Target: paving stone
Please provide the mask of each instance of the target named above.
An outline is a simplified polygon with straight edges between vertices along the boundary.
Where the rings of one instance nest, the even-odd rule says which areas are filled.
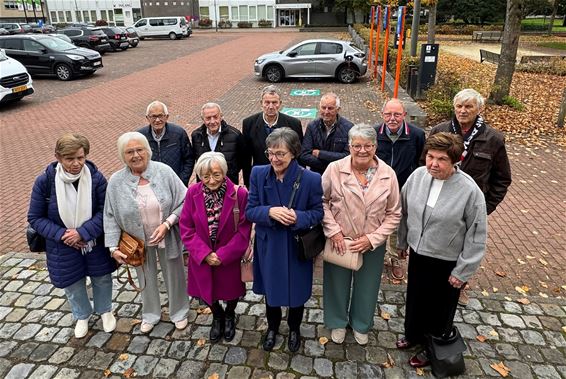
[[[236,330],[235,335],[232,341],[228,342],[224,341],[224,342],[226,345],[235,346],[240,346],[241,344],[243,333],[241,330]]]
[[[106,342],[110,339],[111,335],[111,333],[102,332],[98,332],[92,337],[90,339],[86,345],[86,346],[91,347],[93,347],[102,348]]]
[[[26,315],[28,313],[27,309],[23,308],[14,308],[5,318],[6,323],[7,322],[18,322],[22,320]]]
[[[47,311],[43,309],[35,309],[31,311],[30,311],[22,321],[22,322],[29,323],[38,323],[47,313]]]
[[[35,259],[31,259],[27,258],[29,259],[24,259],[20,262],[18,264],[19,267],[28,268],[29,268],[34,265],[38,261]]]
[[[482,343],[478,341],[467,341],[473,355],[480,357],[494,358],[498,356],[497,355],[493,348],[488,344],[484,342],[485,343]]]
[[[566,358],[564,354],[558,349],[554,348],[543,348],[539,351],[541,351],[545,358],[549,363],[555,364],[557,365],[566,363]]]
[[[506,343],[499,343],[495,344],[495,350],[507,360],[519,360],[520,358],[519,354],[515,348],[510,344]]]
[[[21,345],[15,350],[11,353],[10,357],[23,360],[27,359],[29,357],[33,350],[39,346],[39,344],[34,342],[26,342]]]
[[[486,312],[478,311],[478,313],[483,322],[491,326],[501,326],[501,322],[499,320],[497,316],[497,314]]]
[[[540,346],[544,346],[546,343],[543,336],[538,332],[530,330],[521,330],[520,332],[524,339],[527,344],[537,345]]]
[[[116,333],[112,333],[109,341],[105,344],[106,349],[116,352],[122,352],[126,350],[129,345],[132,338],[131,334]]]
[[[166,353],[171,343],[171,342],[165,340],[159,339],[155,339],[151,341],[147,350],[147,354],[150,355],[164,356]]]
[[[533,378],[530,365],[525,363],[522,361],[505,361],[504,364],[511,369],[511,374],[514,378],[529,379]],[[499,376],[494,370],[490,368],[490,370],[485,372],[493,376]]]
[[[315,325],[302,323],[300,327],[300,332],[302,337],[305,338],[315,338],[316,336],[316,329]]]
[[[131,353],[140,354],[144,353],[149,345],[150,341],[150,339],[146,336],[135,336],[128,347],[127,351]]]
[[[262,337],[261,333],[260,332],[250,331],[243,331],[242,335],[241,344],[244,347],[257,347],[261,341]]]
[[[304,345],[304,351],[305,355],[313,357],[320,357],[324,356],[325,348],[318,340],[305,340]]]
[[[332,343],[334,342],[330,342],[325,345],[325,357],[335,360],[342,359],[344,359],[345,355],[345,353],[343,345],[339,345]]]
[[[558,366],[556,367],[557,371],[559,371],[563,378],[566,378],[566,366]]]
[[[263,304],[255,304],[251,306],[248,312],[248,315],[253,316],[259,316],[264,317],[265,315],[265,305]]]
[[[25,279],[29,278],[33,275],[37,273],[36,272],[35,270],[23,270],[19,272],[17,276],[17,279]]]
[[[260,349],[250,349],[248,352],[248,358],[246,364],[249,366],[257,368],[261,368],[265,367],[265,360],[268,354],[264,350]]]
[[[74,337],[74,330],[70,328],[62,328],[53,339],[52,342],[56,343],[60,343],[63,344],[68,342],[73,335]]]
[[[64,316],[64,313],[55,311],[56,312],[47,312],[46,314],[41,321],[42,324],[51,326],[52,325],[56,325],[60,319]]]
[[[348,379],[355,378],[357,375],[357,363],[355,362],[351,362],[347,361],[345,362],[337,362],[335,365],[335,377],[338,379]]]
[[[12,309],[13,308],[9,307],[0,306],[0,320],[6,319],[5,318],[7,314],[11,313]]]
[[[55,310],[60,308],[65,302],[65,300],[64,299],[56,298],[55,299],[51,299],[48,303],[47,302],[43,308],[46,310]]]
[[[88,363],[87,367],[95,369],[103,369],[109,368],[111,364],[114,359],[115,355],[114,353],[106,353],[102,351],[97,351],[95,355],[92,360]]]
[[[29,379],[48,379],[52,377],[58,369],[59,368],[55,366],[45,365],[40,365],[33,371],[29,377]]]
[[[176,340],[172,342],[167,354],[169,357],[178,360],[184,361],[186,358],[191,346],[191,342],[189,341],[182,341]]]
[[[524,308],[525,313],[533,315],[543,315],[544,313],[541,307],[538,305],[534,303],[529,303],[531,304],[524,305],[523,310]]]
[[[17,346],[17,343],[14,341],[2,341],[4,342],[0,343],[0,357],[4,357],[10,354],[13,349]]]
[[[559,305],[555,304],[546,304],[542,303],[544,304],[540,304],[540,306],[543,311],[546,315],[557,317],[566,317],[566,313]]]
[[[538,318],[545,329],[548,329],[554,331],[561,331],[561,328],[562,324],[559,319],[549,316],[538,316]]]
[[[379,366],[366,363],[358,363],[358,378],[363,379],[374,379],[383,378],[383,372],[381,368]]]
[[[245,363],[247,358],[247,354],[246,350],[240,347],[230,347],[227,352],[225,357],[224,360],[225,363],[231,365],[240,365]]]
[[[398,291],[383,291],[384,298],[387,303],[399,304],[403,306],[404,306],[405,302],[404,292]]]
[[[40,282],[33,281],[29,281],[31,282],[28,282],[23,286],[18,291],[26,294],[30,294],[34,292],[41,284]],[[27,298],[30,299],[32,298]]]
[[[333,363],[329,359],[323,358],[315,358],[314,360],[314,364],[313,366],[316,373],[319,377],[331,377],[333,374]]]
[[[484,325],[478,325],[476,329],[479,335],[485,336],[488,340],[493,340],[497,341],[500,339],[499,335],[493,327],[492,326]],[[492,332],[496,332],[497,334],[493,335],[495,334]]]
[[[240,315],[238,318],[237,328],[245,330],[253,330],[255,329],[256,321],[256,317],[248,315]]]
[[[221,362],[223,361],[227,351],[229,349],[225,346],[217,344],[213,344],[208,355],[208,360],[213,361]]]
[[[4,358],[0,358],[0,375],[3,375],[7,373],[13,367],[13,363],[9,360]],[[4,378],[4,376],[0,376],[3,378]]]
[[[322,309],[311,309],[309,310],[308,311],[308,319],[307,319],[309,323],[323,323],[324,321],[323,313]]]
[[[383,318],[377,316],[375,317],[374,318],[374,329],[380,331],[389,331],[389,325],[388,321],[383,319]]]
[[[169,323],[160,322],[159,324],[155,325],[150,334],[151,337],[164,338],[175,328],[173,324]]]
[[[52,344],[41,344],[30,354],[29,358],[33,361],[46,361],[59,349],[58,345]]]
[[[183,360],[180,367],[176,374],[179,379],[183,379],[202,378],[205,365],[203,361]]]
[[[296,375],[292,373],[288,372],[281,372],[276,374],[275,379],[295,379],[296,377]],[[305,376],[302,377],[302,379],[307,378],[309,378]]]
[[[200,348],[197,344],[193,344],[190,349],[187,355],[187,358],[197,360],[206,360],[210,349],[210,345],[204,345]]]
[[[539,348],[537,348],[531,345],[518,345],[518,349],[521,356],[525,358],[530,362],[543,362],[544,360],[540,352]]]
[[[281,352],[273,352],[269,354],[269,357],[268,366],[274,370],[283,371],[287,369],[289,365],[289,354]]]
[[[383,346],[395,346],[395,342],[397,341],[397,337],[395,333],[389,332],[379,332],[378,331],[377,336],[378,345]],[[353,338],[353,334],[348,333],[346,338]]]
[[[0,306],[12,306],[17,300],[20,296],[20,294],[16,292],[5,292],[4,294],[0,296]]]
[[[227,371],[228,367],[229,366],[218,363],[211,363],[204,376],[206,378],[208,378],[215,374],[217,374],[217,379],[221,379],[225,378]]]
[[[122,306],[117,312],[118,317],[123,317],[134,318],[138,312],[140,308],[140,304],[135,304],[127,303]]]
[[[197,340],[203,338],[207,340],[209,339],[209,337],[210,327],[206,327],[200,326],[195,329],[192,334],[192,339],[196,339]]]
[[[566,341],[563,335],[564,334],[560,332],[548,331],[543,331],[544,335],[550,346],[559,347],[566,347]]]
[[[110,368],[111,373],[122,374],[129,368],[132,367],[137,358],[137,356],[133,354],[128,354],[126,359],[125,360],[121,360],[119,359],[114,362]]]
[[[134,320],[130,318],[118,318],[117,321],[115,332],[124,333],[130,333],[133,328],[132,321]]]
[[[462,317],[463,321],[469,324],[481,324],[481,319],[476,311],[462,310]]]
[[[122,303],[129,303],[133,302],[137,295],[137,293],[133,291],[123,291],[116,297],[116,301]]]
[[[519,304],[515,302],[507,301],[501,302],[505,312],[515,314],[519,314],[523,313],[523,310]]]
[[[14,365],[10,371],[8,373],[5,378],[6,379],[19,379],[27,377],[29,373],[30,373],[35,366],[34,364],[24,363],[17,363],[19,364]]]
[[[313,359],[302,355],[294,355],[291,360],[291,364],[290,366],[293,370],[298,372],[302,374],[310,374],[313,368]]]
[[[252,373],[252,369],[248,367],[242,366],[235,366],[230,369],[227,373],[226,378],[231,379],[248,379]]]
[[[518,328],[522,329],[525,328],[525,324],[520,316],[512,314],[501,313],[500,316],[503,323],[504,324],[513,328]]]
[[[374,346],[368,346],[365,348],[366,352],[365,358],[367,362],[374,364],[380,364],[387,361],[387,352],[382,347]]]
[[[485,376],[483,370],[482,372],[481,366],[478,361],[475,360],[465,359],[466,372],[464,373],[467,375],[478,378],[479,377],[483,377]]]
[[[8,282],[8,283],[4,288],[3,290],[6,291],[17,291],[24,283],[24,281],[20,280],[12,280]]]
[[[361,346],[356,343],[351,343],[346,345],[346,359],[350,360],[351,361],[364,361],[364,360],[366,356],[366,352],[365,347]]]
[[[508,328],[498,328],[497,331],[502,341],[506,342],[515,343],[521,343],[524,341],[523,340],[519,332],[516,330]]]
[[[53,288],[54,287],[50,284],[45,283],[40,285],[39,285],[33,293],[36,295],[43,296],[48,295],[51,291]]]
[[[50,357],[49,362],[50,363],[58,365],[59,364],[69,361],[75,352],[75,348],[66,346],[60,348]]]
[[[69,365],[73,366],[86,367],[90,361],[95,357],[96,351],[95,349],[81,349],[77,351],[77,352],[70,361]]]
[[[80,370],[76,369],[64,368],[62,368],[53,379],[73,379],[78,378],[82,375],[81,374]]]
[[[74,326],[75,322],[71,313],[67,313],[62,317],[60,318],[57,324],[59,326],[63,327]]]
[[[542,379],[561,379],[561,377],[557,370],[552,366],[550,365],[533,365],[532,368],[537,378]]]
[[[153,370],[152,377],[161,378],[167,378],[173,375],[177,366],[180,365],[178,361],[171,359],[161,358]]]
[[[521,315],[521,317],[525,323],[528,328],[538,329],[542,329],[542,325],[537,316],[531,315]]]
[[[137,358],[133,366],[134,371],[136,372],[138,376],[142,376],[149,375],[153,370],[156,366],[159,360],[159,358],[151,356],[146,355],[142,355]]]
[[[6,259],[6,261],[2,262],[2,266],[8,266],[6,267],[16,266],[23,260],[21,259],[15,258],[11,257],[11,258]]]

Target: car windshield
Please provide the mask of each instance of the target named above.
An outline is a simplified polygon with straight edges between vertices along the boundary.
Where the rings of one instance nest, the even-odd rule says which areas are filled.
[[[62,39],[55,37],[52,38],[45,38],[40,40],[41,43],[45,46],[57,51],[65,51],[77,48],[72,44],[62,40]]]

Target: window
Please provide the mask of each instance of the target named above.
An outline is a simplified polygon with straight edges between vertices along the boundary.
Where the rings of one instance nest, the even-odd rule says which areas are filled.
[[[167,18],[162,20],[162,25],[170,26],[171,25],[176,25],[177,23],[177,19],[171,18]]]
[[[41,52],[45,47],[35,41],[34,41],[26,39],[24,40],[23,41],[23,50],[28,51],[37,52]]]
[[[5,8],[8,9],[18,9],[18,3],[15,1],[5,1],[4,4]]]
[[[275,20],[274,19],[274,11],[273,6],[267,6],[267,19]]]
[[[101,12],[101,19],[106,20],[108,20],[107,12],[108,11],[104,10],[99,11]]]
[[[257,20],[257,10],[256,6],[249,6],[249,20]]]
[[[233,6],[231,7],[232,19],[235,20],[239,20],[239,15],[238,8],[237,6]]]
[[[322,54],[338,54],[342,53],[343,50],[342,45],[334,43],[320,43],[320,49],[319,53]]]
[[[199,7],[199,11],[200,17],[201,19],[206,18],[210,18],[210,13],[209,7]]]
[[[138,27],[145,26],[147,25],[147,21],[144,19],[137,22],[135,26]]]
[[[64,22],[65,21],[64,12],[62,11],[58,11],[58,18],[60,22]]]
[[[0,45],[1,46],[6,49],[15,50],[21,50],[21,44],[19,40],[15,39],[4,39],[5,40],[1,41],[3,44],[4,45]]]
[[[163,19],[150,19],[149,21],[149,25],[152,26],[164,26]]]
[[[176,6],[178,4],[176,2],[172,2],[172,6]]]
[[[220,19],[223,20],[228,20],[229,18],[229,7],[227,6],[219,6],[219,11]]]
[[[72,17],[72,13],[71,11],[67,11],[65,12],[66,16],[66,21],[69,22],[73,22]]]
[[[164,2],[164,6],[168,6],[168,2]]]
[[[97,17],[96,10],[91,10],[91,19],[93,22],[97,20]]]
[[[156,6],[160,6],[160,3],[158,2],[155,3]]]
[[[114,21],[114,15],[113,10],[108,10],[108,21]]]
[[[77,10],[75,14],[77,22],[82,22],[82,16],[81,11],[79,11]]]
[[[56,23],[58,22],[57,13],[56,11],[51,11],[50,13],[51,23]]]
[[[266,6],[264,5],[258,5],[257,7],[258,19],[267,19],[266,10]]]
[[[246,5],[240,5],[239,8],[240,21],[248,21],[248,10]]]
[[[89,16],[89,12],[87,11],[83,11],[83,16],[84,22],[87,22],[87,24],[90,20]]]
[[[291,51],[297,53],[297,57],[298,56],[312,55],[315,54],[316,45],[316,42],[311,43],[308,43],[300,46]]]

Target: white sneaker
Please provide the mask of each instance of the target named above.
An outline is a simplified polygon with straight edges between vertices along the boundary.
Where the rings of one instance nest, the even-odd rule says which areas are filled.
[[[104,332],[108,333],[113,331],[116,327],[116,320],[112,312],[111,311],[103,314],[101,316],[102,323]]]
[[[368,342],[368,334],[366,333],[360,333],[354,330],[353,333],[354,333],[354,337],[356,341],[359,345],[366,345]]]
[[[75,336],[75,338],[81,338],[85,337],[88,332],[88,328],[89,318],[82,320],[77,320],[74,332]]]
[[[182,320],[174,323],[177,330],[182,330],[186,328],[188,324],[188,320],[186,318]]]
[[[143,333],[149,333],[153,329],[154,325],[146,322],[144,321],[142,321],[142,323],[140,327],[140,331]]]
[[[336,328],[338,329],[333,329],[331,333],[331,338],[334,343],[338,344],[342,344],[344,341],[346,333],[346,329],[344,328]]]

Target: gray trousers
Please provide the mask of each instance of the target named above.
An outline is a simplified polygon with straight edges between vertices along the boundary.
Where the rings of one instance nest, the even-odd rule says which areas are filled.
[[[173,259],[168,259],[166,249],[154,247],[146,247],[146,261],[144,265],[145,277],[141,267],[136,267],[139,284],[141,286],[145,284],[145,288],[142,292],[142,321],[152,324],[157,324],[161,318],[161,306],[158,281],[157,276],[157,257],[159,257],[159,261],[168,297],[170,317],[172,322],[177,322],[181,321],[187,317],[189,309],[189,299],[186,292],[187,282],[182,254]]]

